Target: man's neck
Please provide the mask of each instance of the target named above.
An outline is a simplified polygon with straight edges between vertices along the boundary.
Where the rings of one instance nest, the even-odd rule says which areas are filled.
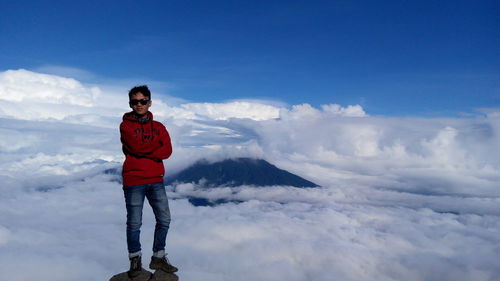
[[[138,114],[135,112],[133,112],[133,116],[141,123],[146,123],[150,119],[147,113],[140,115],[142,114]]]

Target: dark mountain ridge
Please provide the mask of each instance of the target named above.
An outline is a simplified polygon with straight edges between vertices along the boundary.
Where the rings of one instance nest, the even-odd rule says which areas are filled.
[[[275,185],[301,187],[318,187],[318,185],[301,177],[279,168],[262,159],[246,158],[236,158],[232,159],[228,159],[218,162],[210,163],[206,160],[201,160],[184,170],[176,174],[166,178],[166,184],[181,183],[197,183],[208,187],[217,186],[238,186],[243,185],[266,186],[271,186]]]

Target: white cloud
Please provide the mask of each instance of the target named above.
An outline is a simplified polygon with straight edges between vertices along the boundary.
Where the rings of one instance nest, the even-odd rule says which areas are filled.
[[[72,78],[68,78],[52,74],[45,74],[21,69],[19,70],[10,70],[0,73],[0,114],[20,119],[35,120],[55,119],[60,120],[65,119],[74,122],[82,121],[86,124],[86,119],[93,115],[104,116],[111,116],[128,109],[125,96],[126,92],[118,93],[124,89],[111,86],[87,85]],[[328,113],[340,116],[367,116],[359,105],[343,107],[336,104],[322,106],[323,111],[318,110],[307,104],[294,106],[290,111],[273,101],[266,105],[264,100],[237,100],[224,103],[190,103],[167,96],[165,101],[160,94],[153,102],[153,108],[157,116],[161,118],[208,120],[227,120],[231,118],[246,118],[259,121],[280,118],[300,118],[305,115]],[[39,69],[52,73],[62,73],[85,77],[92,77],[92,74],[82,70],[72,68],[56,66],[47,66]],[[176,105],[167,104],[170,100],[175,100]]]
[[[70,77],[76,79],[80,81],[85,80],[89,80],[98,78],[96,75],[86,70],[78,68],[66,66],[58,65],[45,65],[35,69],[34,72],[54,75],[64,77]]]
[[[22,69],[17,71],[10,70],[0,73],[0,98],[7,101],[26,102],[24,103],[33,102],[48,104],[66,104],[84,106],[92,106],[94,99],[100,95],[99,88],[86,88],[79,82],[74,79],[45,74],[37,73]]]
[[[156,117],[167,125],[174,141],[174,154],[166,163],[167,173],[174,173],[203,157],[215,161],[230,157],[254,156],[264,158],[276,165],[322,185],[319,189],[300,189],[289,187],[248,187],[202,189],[190,183],[169,188],[173,220],[167,244],[170,260],[180,268],[179,276],[184,280],[298,280],[495,280],[499,278],[498,259],[500,201],[500,154],[496,148],[500,142],[500,119],[493,108],[481,117],[456,119],[452,118],[393,118],[368,116],[360,106],[324,105],[319,109],[307,104],[287,108],[262,102],[238,101],[173,105],[159,96],[154,101],[152,109]],[[122,190],[116,175],[101,173],[107,169],[119,167],[123,159],[117,128],[123,112],[127,110],[126,95],[105,86],[90,86],[70,78],[19,70],[0,73],[0,134],[0,271],[4,280],[31,280],[34,275],[40,280],[102,280],[127,269],[125,238],[125,214]],[[194,207],[186,201],[185,196],[243,201],[242,205],[230,203],[214,207]],[[154,228],[152,212],[146,206],[142,238],[146,262]]]
[[[181,107],[189,111],[194,112],[199,115],[208,117],[209,119],[222,120],[226,120],[229,118],[249,118],[255,120],[265,120],[279,117],[279,108],[272,106],[253,102],[239,101],[232,101],[234,102],[215,104],[217,103],[195,103],[183,104]]]
[[[343,107],[337,104],[331,104],[329,105],[322,105],[322,107],[323,111],[328,112],[338,115],[350,116],[355,117],[361,117],[366,116],[366,114],[362,107],[359,105],[350,105],[346,107]]]

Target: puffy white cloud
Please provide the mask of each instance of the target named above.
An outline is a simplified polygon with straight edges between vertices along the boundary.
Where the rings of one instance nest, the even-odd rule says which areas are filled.
[[[20,68],[20,70],[10,70],[0,73],[0,98],[7,101],[26,102],[34,102],[48,104],[65,104],[85,106],[92,106],[95,98],[99,96],[100,92],[98,88],[94,87],[90,88],[86,88],[79,82],[74,79],[28,71]]]
[[[332,104],[328,105],[323,105],[321,106],[323,110],[323,111],[332,113],[338,115],[357,117],[362,117],[367,115],[363,109],[360,105],[350,105],[346,107],[343,107],[337,104]]]
[[[308,104],[302,104],[300,105],[294,105],[291,110],[285,109],[287,108],[282,108],[280,112],[280,118],[287,120],[292,120],[326,118],[333,116],[358,117],[362,117],[367,116],[362,107],[358,105],[343,107],[337,104],[321,105],[322,110],[317,109]]]
[[[499,278],[498,259],[500,200],[500,153],[496,148],[500,142],[500,120],[497,109],[484,110],[484,116],[469,118],[405,118],[368,116],[360,106],[324,105],[319,109],[307,104],[285,107],[261,102],[239,101],[172,105],[156,95],[152,109],[157,119],[166,124],[173,138],[175,154],[165,162],[168,173],[176,172],[203,157],[213,161],[231,157],[253,156],[266,159],[276,165],[322,185],[319,189],[301,189],[290,187],[249,187],[202,189],[192,183],[169,187],[173,219],[167,245],[170,260],[180,267],[179,277],[186,280],[395,280],[495,280]],[[74,79],[18,70],[0,73],[0,134],[0,272],[5,280],[30,280],[34,275],[40,280],[102,280],[127,269],[125,234],[125,209],[118,175],[104,174],[104,170],[120,167],[123,158],[117,128],[123,112],[129,109],[121,93],[101,90],[107,86],[88,86]],[[145,207],[142,239],[146,261],[154,230],[153,216],[149,208]],[[185,198],[191,196],[215,200],[222,198],[245,202],[240,204],[229,203],[213,207],[193,207]]]
[[[226,120],[230,118],[247,118],[255,120],[265,120],[279,117],[279,108],[269,105],[262,104],[243,101],[235,101],[227,103],[195,103],[183,104],[182,108],[195,113],[201,116],[205,116],[214,120]]]
[[[170,260],[180,268],[179,277],[191,280],[319,280],[367,280],[374,276],[388,280],[401,280],[410,276],[415,280],[426,280],[440,278],[444,280],[463,280],[490,279],[498,275],[494,258],[497,254],[493,245],[498,242],[495,230],[500,229],[497,215],[440,213],[422,206],[422,201],[403,206],[398,201],[413,201],[405,194],[382,191],[379,199],[386,197],[382,202],[369,198],[362,200],[363,195],[334,187],[318,189],[300,189],[289,187],[274,187],[268,188],[241,187],[231,190],[197,191],[197,195],[212,193],[213,198],[229,195],[236,199],[249,200],[241,204],[226,204],[215,207],[194,207],[184,199],[170,200],[173,219],[167,244]],[[0,234],[3,240],[0,268],[7,280],[23,280],[38,271],[41,280],[66,280],[77,277],[87,280],[101,280],[126,269],[124,204],[120,184],[109,181],[109,176],[96,175],[44,192],[19,192],[15,200],[2,200],[0,216],[2,223]],[[150,252],[149,248],[154,230],[153,216],[149,208],[145,208],[142,238],[146,261]],[[171,198],[177,198],[194,188],[184,188],[168,193]],[[450,203],[454,199],[434,197],[438,201]],[[25,265],[24,270],[14,270],[19,263]],[[48,273],[43,267],[53,264]],[[374,193],[367,188],[367,195]],[[468,199],[459,199],[460,204]]]
[[[70,122],[75,120],[86,121],[84,116],[98,115],[107,118],[118,114],[124,110],[116,107],[117,103],[113,92],[104,94],[99,87],[85,85],[74,79],[53,75],[38,73],[22,69],[18,70],[9,70],[4,72],[0,72],[0,116],[8,117],[27,120],[47,120],[51,119],[62,120],[66,118]]]
[[[0,72],[0,114],[20,119],[35,120],[54,119],[77,123],[89,123],[95,121],[92,116],[106,117],[118,115],[120,112],[128,110],[125,94],[117,92],[125,90],[103,85],[86,85],[72,78],[68,78],[52,74],[45,74],[22,69]],[[266,105],[266,101],[246,100],[239,100],[222,103],[190,103],[177,100],[178,106],[169,105],[166,101],[176,99],[171,97],[164,99],[155,97],[153,104],[155,115],[161,118],[167,118],[191,120],[227,120],[231,118],[245,118],[259,121],[280,118],[298,118],[302,116],[327,113],[340,116],[367,116],[359,105],[343,107],[336,104],[322,105],[322,111],[318,110],[307,104],[293,106],[290,111],[273,101]],[[65,72],[79,76],[90,77],[93,75],[82,70],[62,67],[46,67],[40,69],[55,73]]]

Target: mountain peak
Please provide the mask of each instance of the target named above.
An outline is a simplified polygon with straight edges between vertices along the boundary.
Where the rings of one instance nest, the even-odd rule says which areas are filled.
[[[202,184],[205,186],[238,186],[242,185],[271,186],[276,185],[300,187],[318,187],[318,185],[289,172],[278,168],[265,160],[252,158],[230,158],[219,162],[211,163],[204,158],[186,169],[166,179],[166,184],[171,184],[177,182],[190,183],[192,182]]]

